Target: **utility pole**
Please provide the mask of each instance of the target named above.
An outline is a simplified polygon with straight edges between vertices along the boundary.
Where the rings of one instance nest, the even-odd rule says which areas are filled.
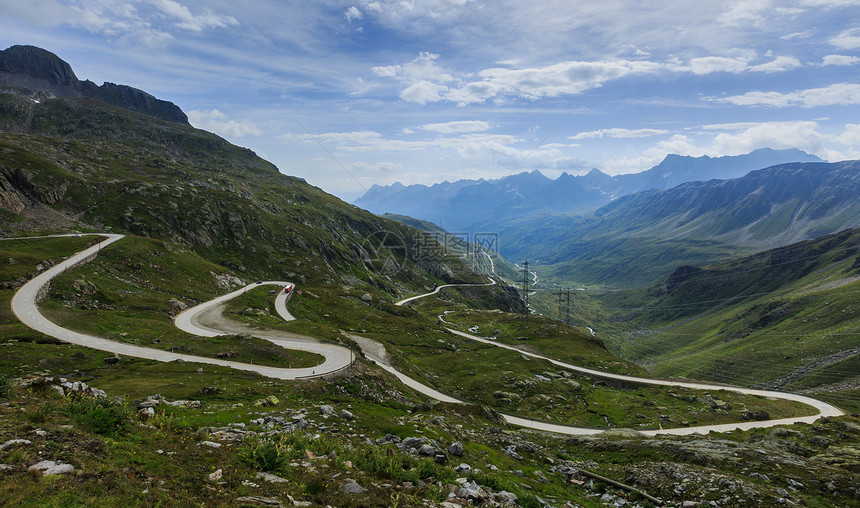
[[[558,300],[557,304],[558,314],[558,320],[563,322],[562,315],[563,292],[561,288],[558,291]]]
[[[526,315],[525,319],[528,322],[530,312],[528,300],[529,300],[529,272],[528,268],[529,264],[528,260],[526,259],[523,264],[523,277],[522,281],[523,285],[523,300],[525,305]]]
[[[570,325],[570,298],[571,290],[570,288],[566,288],[566,316],[565,323],[566,325]]]

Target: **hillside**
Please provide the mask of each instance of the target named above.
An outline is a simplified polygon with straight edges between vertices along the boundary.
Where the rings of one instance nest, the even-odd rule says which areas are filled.
[[[630,506],[699,504],[740,505],[753,498],[764,507],[784,504],[786,497],[810,505],[847,505],[859,499],[855,447],[860,431],[857,418],[833,408],[828,417],[803,401],[718,386],[669,385],[632,379],[649,373],[610,352],[600,338],[540,315],[528,316],[514,289],[475,271],[484,265],[450,255],[418,229],[351,206],[210,133],[94,97],[57,95],[16,85],[0,95],[0,411],[0,500],[20,506],[445,506]],[[345,350],[344,368],[319,374],[320,350]],[[196,315],[205,335],[179,327],[182,314],[208,303],[218,304]],[[99,350],[53,338],[75,333],[112,344]],[[23,325],[39,312],[53,325],[44,333]],[[100,235],[42,236],[77,231],[122,233],[99,245]],[[683,435],[722,426],[747,428],[716,436]],[[311,368],[311,377],[279,377],[270,372]],[[470,284],[421,295],[448,282]],[[22,289],[34,289],[22,307],[18,301]],[[154,352],[144,360],[132,347]],[[289,316],[280,311],[289,295]]]
[[[501,250],[507,258],[540,261],[539,273],[548,278],[582,283],[629,287],[650,284],[681,265],[700,265],[820,236],[860,225],[860,161],[847,161],[838,163],[785,164],[752,172],[742,178],[689,183],[666,190],[653,190],[620,198],[586,216],[548,215],[525,218],[500,228],[499,234],[506,239]]]
[[[603,325],[605,337],[624,357],[635,360],[662,375],[685,376],[789,390],[807,390],[840,404],[855,405],[860,392],[859,361],[860,310],[855,303],[860,284],[860,230],[853,229],[727,262],[701,267],[680,267],[658,284],[645,291],[606,294],[598,298],[611,315]]]

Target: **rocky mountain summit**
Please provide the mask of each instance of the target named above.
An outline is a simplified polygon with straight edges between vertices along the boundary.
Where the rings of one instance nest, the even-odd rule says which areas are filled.
[[[36,100],[58,97],[80,97],[98,100],[109,104],[164,120],[188,125],[187,116],[179,107],[168,101],[161,100],[141,90],[132,87],[107,82],[100,86],[88,80],[82,81],[77,78],[70,65],[51,52],[34,46],[16,45],[0,52],[0,88],[24,91]]]

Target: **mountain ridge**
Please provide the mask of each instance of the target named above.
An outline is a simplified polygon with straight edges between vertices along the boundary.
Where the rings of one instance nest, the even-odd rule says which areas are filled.
[[[538,170],[524,172],[493,180],[468,180],[446,181],[429,186],[420,184],[405,185],[399,182],[388,186],[375,185],[352,203],[375,213],[391,213],[440,222],[450,230],[469,229],[493,217],[516,217],[535,212],[562,213],[578,213],[605,205],[620,197],[652,189],[666,189],[688,182],[741,177],[751,171],[786,162],[822,162],[819,158],[796,149],[778,150],[763,148],[743,155],[718,157],[691,157],[670,154],[659,164],[648,170],[638,173],[610,176],[595,168],[584,175],[576,176],[565,172],[553,181]]]
[[[83,81],[79,80],[69,64],[53,53],[35,46],[15,45],[0,51],[0,84],[10,88],[25,89],[34,93],[32,99],[39,100],[55,97],[83,97],[97,100],[164,120],[188,125],[187,115],[177,106],[171,102],[158,99],[147,92],[128,86],[106,82],[100,86],[88,80]]]

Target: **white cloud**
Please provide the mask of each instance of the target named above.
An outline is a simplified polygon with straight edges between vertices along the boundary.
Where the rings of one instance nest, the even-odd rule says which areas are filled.
[[[227,119],[226,115],[217,109],[208,111],[198,110],[192,110],[188,112],[189,122],[194,126],[201,129],[210,131],[225,137],[232,138],[241,138],[247,135],[261,135],[262,131],[252,122],[248,120],[231,120]]]
[[[408,86],[399,95],[404,101],[417,103],[422,105],[428,102],[437,102],[443,99],[442,94],[448,90],[447,86],[436,83],[426,80],[419,80],[412,83]]]
[[[843,55],[825,55],[822,60],[822,65],[825,66],[831,65],[838,66],[848,66],[855,65],[860,63],[860,57]]]
[[[790,33],[782,36],[779,38],[783,40],[800,39],[807,39],[813,36],[815,34],[810,30],[805,30],[803,31]]]
[[[496,67],[480,70],[476,74],[466,75],[457,78],[437,64],[440,55],[422,52],[417,58],[407,64],[372,67],[374,74],[379,77],[396,79],[404,87],[399,94],[402,100],[424,104],[430,102],[449,101],[463,105],[482,102],[502,96],[518,97],[530,100],[568,95],[576,95],[601,86],[608,82],[632,76],[655,75],[675,72],[702,75],[718,72],[740,73],[745,72],[779,72],[802,66],[800,61],[794,57],[778,56],[769,61],[753,65],[755,54],[750,52],[734,57],[713,56],[694,58],[685,64],[676,60],[666,63],[662,63],[645,60],[565,61],[541,67],[520,68]]]
[[[620,128],[610,128],[593,131],[581,132],[568,138],[575,140],[579,139],[598,138],[608,137],[609,138],[640,138],[666,134],[670,131],[655,129],[633,129],[635,130]]]
[[[439,123],[427,124],[420,126],[420,129],[439,133],[448,134],[476,132],[480,132],[488,130],[490,127],[490,123],[483,121],[452,121],[445,123]]]
[[[709,147],[715,152],[726,155],[736,155],[746,153],[759,148],[769,147],[775,149],[782,149],[797,148],[813,153],[818,152],[824,147],[824,135],[818,132],[818,122],[810,121],[795,121],[791,122],[764,122],[735,133],[718,133]]]
[[[372,68],[373,73],[380,77],[388,77],[393,78],[404,84],[405,88],[401,91],[400,96],[403,100],[424,104],[428,102],[436,102],[442,100],[442,94],[448,91],[448,87],[443,83],[448,83],[454,80],[453,76],[435,63],[439,56],[428,52],[421,52],[417,58],[407,64],[399,65],[377,66]]]
[[[837,141],[842,144],[848,146],[860,146],[860,124],[846,124],[843,132],[838,138],[837,136]]]
[[[746,24],[751,24],[756,25],[760,23],[764,20],[763,14],[771,10],[772,0],[735,0],[726,12],[719,16],[718,21],[727,25],[735,26]]]
[[[838,83],[826,87],[796,91],[790,93],[754,91],[741,95],[722,98],[711,98],[712,101],[717,102],[729,103],[741,106],[765,106],[782,107],[797,106],[810,108],[812,107],[838,105],[855,105],[860,104],[860,84]]]
[[[228,26],[237,25],[238,21],[234,17],[217,15],[207,11],[199,14],[194,14],[185,6],[173,0],[155,0],[154,5],[165,14],[178,20],[174,25],[188,30],[199,32],[206,28],[223,28]]]
[[[354,20],[360,20],[364,17],[362,13],[356,6],[352,6],[346,10],[345,15],[348,21],[352,22]]]
[[[764,73],[781,72],[803,66],[797,58],[784,56],[778,56],[772,61],[761,64],[750,66],[748,70],[755,72],[766,72]]]
[[[834,46],[842,49],[851,50],[860,48],[860,28],[853,28],[844,31],[832,38],[828,41]]]

